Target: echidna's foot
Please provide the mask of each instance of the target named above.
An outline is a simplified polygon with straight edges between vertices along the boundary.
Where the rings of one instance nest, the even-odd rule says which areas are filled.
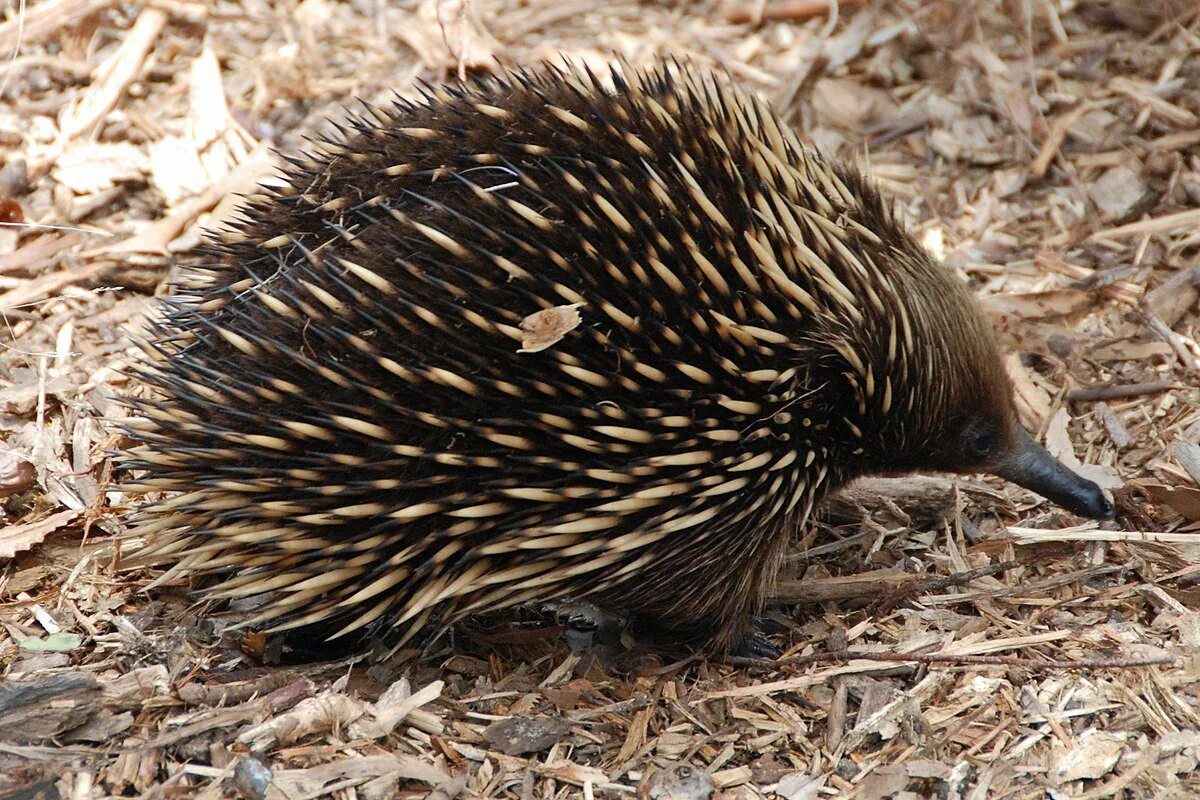
[[[540,608],[554,617],[557,622],[567,628],[564,638],[573,652],[587,651],[595,647],[614,647],[619,644],[621,631],[624,620],[618,616],[594,604],[584,601],[571,600],[543,603]]]
[[[754,629],[729,649],[731,655],[743,657],[770,660],[776,660],[782,656],[783,651],[771,641],[762,630]]]
[[[555,621],[572,629],[583,631],[595,631],[613,624],[617,619],[614,615],[601,607],[589,602],[581,600],[547,601],[539,605],[542,611],[554,617]]]

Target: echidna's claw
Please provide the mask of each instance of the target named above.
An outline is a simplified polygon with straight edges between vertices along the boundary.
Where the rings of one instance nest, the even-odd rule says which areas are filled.
[[[778,660],[784,652],[777,646],[760,630],[756,628],[741,640],[730,652],[734,655],[749,658],[755,658],[771,660]]]

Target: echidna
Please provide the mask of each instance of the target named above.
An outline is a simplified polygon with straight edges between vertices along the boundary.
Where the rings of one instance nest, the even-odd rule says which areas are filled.
[[[286,187],[250,201],[236,230],[223,235],[163,317],[142,374],[156,397],[135,402],[142,417],[129,467],[146,471],[137,488],[169,493],[140,512],[135,531],[150,538],[149,555],[175,562],[169,574],[217,578],[212,597],[269,597],[252,623],[282,629],[315,626],[329,637],[385,629],[403,642],[425,624],[533,600],[580,596],[634,613],[680,639],[723,650],[753,639],[754,619],[787,541],[823,495],[859,475],[923,470],[992,471],[1086,516],[1112,515],[1100,488],[1060,465],[1019,426],[995,340],[967,287],[917,244],[862,175],[808,151],[766,106],[714,75],[675,65],[639,72],[622,66],[601,79],[584,69],[547,67],[425,89],[422,100],[367,110],[289,169]],[[530,317],[567,319],[538,347],[524,347]]]

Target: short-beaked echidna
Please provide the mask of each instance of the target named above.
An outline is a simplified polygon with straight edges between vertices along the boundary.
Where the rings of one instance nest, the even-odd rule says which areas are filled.
[[[150,537],[149,556],[175,562],[169,574],[217,578],[212,597],[269,597],[253,621],[280,629],[317,625],[332,635],[387,628],[405,640],[423,625],[531,600],[581,596],[634,613],[683,638],[720,650],[745,642],[788,539],[825,493],[860,475],[920,470],[993,471],[1086,516],[1107,517],[1112,509],[1097,486],[1062,467],[1020,427],[994,338],[967,287],[916,243],[863,176],[810,153],[766,106],[719,78],[689,68],[619,69],[598,79],[585,69],[546,67],[425,90],[422,100],[361,112],[335,140],[294,161],[285,187],[255,199],[189,277],[159,327],[140,374],[155,392],[141,402],[130,467],[146,471],[137,488],[169,493],[141,511],[134,531]],[[531,319],[550,326],[551,346],[526,347]]]

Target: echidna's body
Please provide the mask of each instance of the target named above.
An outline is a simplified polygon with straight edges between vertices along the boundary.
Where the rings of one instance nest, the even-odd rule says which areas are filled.
[[[547,70],[446,89],[357,122],[346,139],[297,164],[287,190],[254,203],[161,327],[157,363],[145,371],[161,399],[146,403],[135,465],[148,470],[143,486],[177,493],[147,508],[139,529],[185,573],[223,576],[219,596],[271,595],[260,620],[282,625],[333,624],[342,633],[376,624],[410,634],[424,623],[534,599],[585,595],[727,646],[743,638],[787,538],[828,490],[867,472],[994,467],[1082,511],[1106,511],[1096,487],[1054,468],[1013,423],[1009,389],[990,335],[966,289],[913,242],[862,178],[812,156],[763,106],[708,76],[618,73],[613,88],[574,72]],[[539,310],[577,304],[583,321],[549,349],[522,353],[522,321]]]

